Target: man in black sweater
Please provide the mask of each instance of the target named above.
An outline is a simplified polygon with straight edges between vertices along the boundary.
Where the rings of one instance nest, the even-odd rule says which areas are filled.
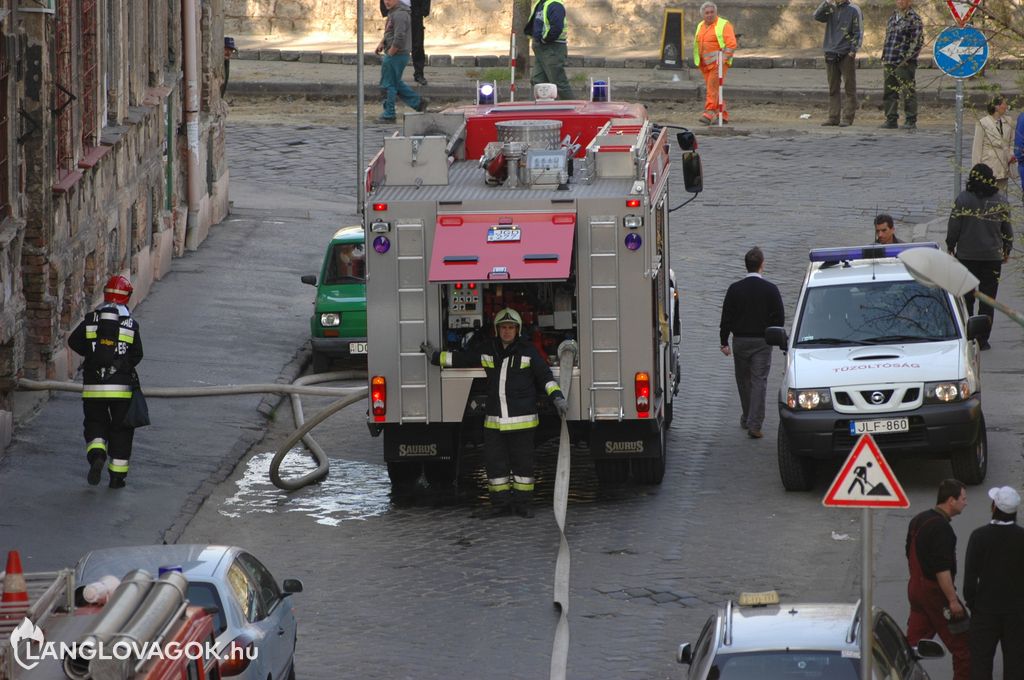
[[[992,518],[989,523],[975,530],[970,536],[966,554],[964,581],[964,595],[972,615],[969,635],[971,680],[991,679],[993,674],[993,660],[997,644],[1002,648],[1004,678],[1024,678],[1024,529],[1016,524],[1016,513],[1020,503],[1020,494],[1010,486],[990,488]]]
[[[735,376],[741,403],[740,427],[747,429],[751,438],[759,439],[763,437],[762,428],[765,412],[766,389],[771,363],[771,348],[764,339],[766,327],[784,325],[785,315],[781,296],[777,287],[763,278],[764,256],[760,248],[754,247],[745,254],[746,277],[730,285],[723,303],[720,326],[721,353],[734,357]],[[731,350],[729,344],[729,335],[733,336]]]

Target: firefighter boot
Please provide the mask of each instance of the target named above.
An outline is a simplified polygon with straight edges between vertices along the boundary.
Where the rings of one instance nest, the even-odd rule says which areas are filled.
[[[87,476],[87,481],[89,485],[95,486],[99,484],[102,472],[106,459],[106,455],[100,450],[90,451],[87,457],[90,467]]]
[[[109,488],[116,489],[124,488],[126,485],[126,473],[122,472],[110,472],[109,484]]]
[[[483,516],[487,518],[503,516],[512,514],[512,502],[511,491],[507,490],[493,491],[489,492],[491,507]]]
[[[530,518],[534,517],[534,511],[532,505],[532,499],[533,491],[515,490],[513,497],[513,506],[515,514],[521,517]]]

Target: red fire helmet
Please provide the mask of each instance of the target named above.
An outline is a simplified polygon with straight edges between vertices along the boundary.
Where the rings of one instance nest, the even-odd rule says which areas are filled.
[[[128,279],[121,275],[115,275],[108,280],[104,288],[104,301],[118,304],[128,304],[133,291],[133,287]]]

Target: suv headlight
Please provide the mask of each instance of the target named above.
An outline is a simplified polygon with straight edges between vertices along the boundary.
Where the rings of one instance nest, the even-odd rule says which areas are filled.
[[[813,410],[818,409],[831,408],[832,402],[829,388],[793,389],[791,388],[787,390],[787,405],[790,409],[801,410]]]
[[[340,325],[341,315],[338,313],[323,313],[320,317],[320,322],[323,327],[336,327]]]
[[[925,383],[924,392],[924,403],[945,403],[963,401],[967,399],[970,395],[970,387],[966,380],[961,379],[957,381],[942,381]]]

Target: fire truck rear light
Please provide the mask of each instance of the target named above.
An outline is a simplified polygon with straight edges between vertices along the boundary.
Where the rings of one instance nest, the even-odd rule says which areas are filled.
[[[468,284],[468,288],[471,290],[472,290],[476,289],[477,285],[475,282],[471,282]]]
[[[388,211],[388,203],[373,203],[372,207],[373,211],[377,212]]]
[[[373,242],[373,249],[379,254],[384,254],[388,252],[390,248],[390,240],[385,236],[381,235],[376,237]]]
[[[371,380],[371,406],[372,414],[375,422],[383,422],[386,414],[386,404],[387,396],[386,381],[383,376],[373,376]]]
[[[390,222],[384,221],[375,221],[371,223],[371,232],[376,233],[385,233],[389,232],[391,227]]]
[[[247,669],[252,659],[256,658],[257,651],[252,640],[245,634],[232,640],[224,649],[220,656],[219,668],[221,677],[230,677],[239,675]]]
[[[626,215],[623,219],[624,226],[629,229],[637,229],[641,227],[643,223],[643,218],[639,215]]]
[[[626,248],[632,251],[638,250],[642,244],[642,239],[638,233],[634,232],[629,232],[626,236],[624,241]]]
[[[635,208],[640,207],[641,203],[641,199],[626,199],[626,206],[630,208]]]
[[[635,404],[638,417],[643,418],[649,417],[650,411],[650,378],[648,372],[637,372],[635,375]]]

